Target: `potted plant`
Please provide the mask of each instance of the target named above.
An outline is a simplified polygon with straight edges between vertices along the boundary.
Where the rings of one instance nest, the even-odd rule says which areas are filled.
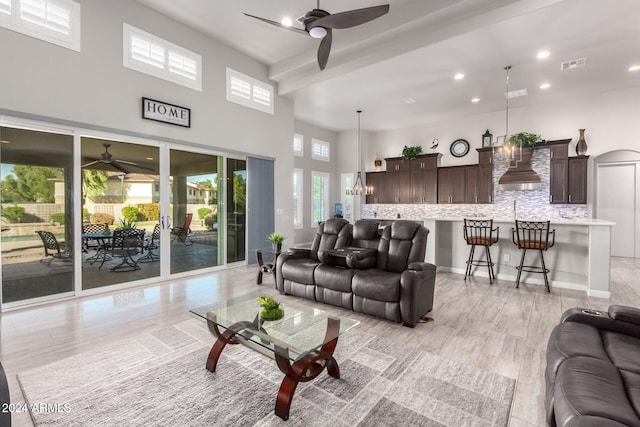
[[[276,320],[281,319],[284,315],[284,310],[280,303],[276,301],[271,297],[267,296],[268,297],[260,297],[256,298],[256,299],[262,308],[259,314],[261,319],[266,320]]]
[[[137,221],[129,217],[121,218],[120,225],[119,229],[124,230],[135,229],[137,225]]]
[[[420,146],[406,146],[406,144],[403,148],[402,155],[402,159],[405,160],[410,160],[423,153],[422,147]]]
[[[509,146],[523,146],[529,148],[530,151],[533,151],[536,145],[543,140],[539,134],[536,134],[524,132],[520,132],[511,136],[509,139]]]
[[[272,249],[276,252],[280,252],[282,248],[282,244],[286,237],[279,233],[275,233],[275,232],[271,234],[266,238],[272,243]]]

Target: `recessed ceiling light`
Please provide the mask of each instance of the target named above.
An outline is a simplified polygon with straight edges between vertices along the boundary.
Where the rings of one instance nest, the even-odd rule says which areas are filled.
[[[3,144],[8,144],[11,142],[7,140],[0,140],[0,143]]]
[[[550,56],[550,52],[545,50],[541,50],[543,51],[539,51],[537,55],[537,59],[545,59],[549,57]]]
[[[286,16],[282,18],[281,23],[284,26],[288,27],[292,25],[292,21],[290,17]]]
[[[628,70],[628,71],[633,72],[640,70],[640,65],[635,65],[631,66]]]
[[[407,104],[411,104],[416,103],[416,100],[415,99],[411,97],[408,97],[402,100]]]
[[[476,97],[475,97],[471,99],[471,102],[474,103],[478,103],[480,100],[480,98]]]
[[[153,157],[146,157],[146,160],[153,160]]]
[[[545,83],[547,82],[543,83],[538,87],[543,90],[550,88],[550,83]]]
[[[460,80],[464,78],[464,74],[460,73],[457,73],[454,77],[455,80]]]

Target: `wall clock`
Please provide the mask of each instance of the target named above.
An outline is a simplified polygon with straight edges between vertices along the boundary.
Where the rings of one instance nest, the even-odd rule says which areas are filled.
[[[469,151],[470,147],[468,142],[464,139],[457,139],[451,144],[450,149],[451,154],[455,157],[462,157],[466,155]]]

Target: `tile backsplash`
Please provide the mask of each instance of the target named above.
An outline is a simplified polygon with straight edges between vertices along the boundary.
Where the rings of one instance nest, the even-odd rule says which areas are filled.
[[[477,217],[507,219],[518,218],[534,220],[557,220],[569,218],[588,218],[588,205],[579,205],[571,204],[561,205],[549,203],[550,177],[550,157],[548,148],[542,148],[534,151],[532,155],[532,168],[541,177],[541,188],[537,190],[503,191],[498,189],[498,181],[507,169],[507,163],[496,158],[493,171],[493,179],[494,187],[492,204],[362,204],[362,218],[374,218],[389,219],[398,218],[419,220],[429,217]]]

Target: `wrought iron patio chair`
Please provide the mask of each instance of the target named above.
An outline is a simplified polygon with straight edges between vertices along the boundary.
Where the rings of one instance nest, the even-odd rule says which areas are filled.
[[[48,267],[54,259],[58,259],[66,261],[71,261],[71,254],[65,249],[61,247],[54,234],[48,231],[40,230],[35,231],[40,237],[43,243],[45,253],[45,257],[40,262],[47,262]]]
[[[150,239],[145,240],[144,248],[147,252],[143,257],[138,258],[137,262],[155,262],[160,259],[159,255],[155,251],[159,248],[160,234],[160,224],[156,224],[150,236]]]
[[[144,249],[144,238],[145,230],[141,229],[129,229],[125,230],[114,230],[111,248],[111,255],[114,257],[122,257],[122,263],[110,268],[110,271],[118,272],[131,271],[137,270],[141,268],[133,257]]]

